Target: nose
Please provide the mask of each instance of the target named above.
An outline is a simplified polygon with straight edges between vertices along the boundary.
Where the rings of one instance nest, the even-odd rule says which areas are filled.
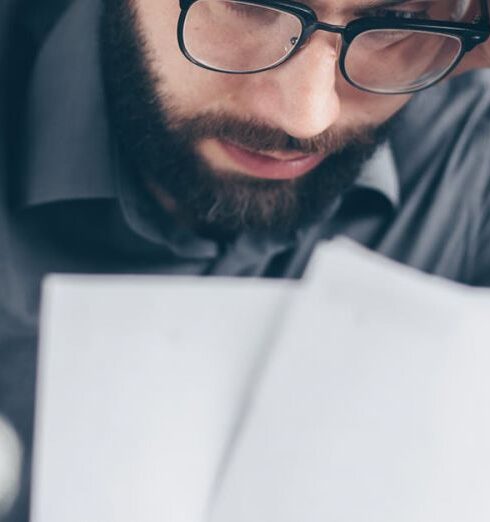
[[[337,35],[320,31],[315,33],[309,42],[288,61],[272,70],[254,75],[255,82],[252,99],[254,116],[294,137],[304,139],[316,136],[330,127],[339,118],[340,106],[339,97],[336,90],[337,63],[339,39]]]

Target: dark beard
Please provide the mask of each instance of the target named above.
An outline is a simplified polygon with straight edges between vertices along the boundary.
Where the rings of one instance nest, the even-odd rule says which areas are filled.
[[[143,38],[130,0],[104,0],[104,10],[101,26],[101,53],[107,100],[112,124],[116,131],[122,153],[129,165],[134,180],[162,204],[171,209],[181,221],[202,232],[220,237],[247,229],[271,232],[290,232],[317,219],[335,199],[353,184],[359,173],[362,165],[385,139],[388,125],[343,133],[328,131],[312,139],[296,139],[277,129],[273,129],[253,120],[239,120],[225,114],[207,113],[190,118],[180,117],[176,108],[161,93],[162,82],[153,74]],[[224,139],[257,151],[273,150],[328,154],[325,160],[314,170],[295,180],[267,180],[234,173],[213,171],[195,151],[195,143],[204,138]]]

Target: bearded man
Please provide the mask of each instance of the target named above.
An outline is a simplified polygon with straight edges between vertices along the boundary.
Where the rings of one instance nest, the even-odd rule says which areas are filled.
[[[299,278],[317,242],[342,234],[392,258],[431,273],[472,285],[490,285],[490,74],[477,70],[443,81],[462,72],[490,66],[489,22],[487,0],[317,0],[299,3],[288,0],[4,0],[0,12],[0,409],[13,421],[29,453],[40,282],[49,272],[194,274]],[[11,520],[27,520],[26,493],[20,496]],[[25,460],[24,488],[27,492],[29,458]]]

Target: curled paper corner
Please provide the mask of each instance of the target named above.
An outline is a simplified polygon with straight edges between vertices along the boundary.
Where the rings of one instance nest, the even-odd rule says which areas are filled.
[[[20,487],[21,470],[22,460],[22,446],[17,434],[12,426],[4,417],[0,415],[0,518],[8,513],[12,507],[18,494]]]

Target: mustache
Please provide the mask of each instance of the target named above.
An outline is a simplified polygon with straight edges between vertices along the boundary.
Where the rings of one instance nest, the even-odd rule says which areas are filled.
[[[363,126],[355,129],[338,129],[330,128],[316,136],[304,139],[294,137],[281,130],[264,124],[256,120],[243,120],[220,113],[205,113],[189,118],[174,118],[166,124],[170,129],[176,131],[178,135],[184,137],[187,145],[206,139],[216,139],[229,142],[255,152],[275,151],[280,152],[297,152],[305,154],[319,154],[330,155],[339,152],[350,145],[366,146],[373,145],[379,141],[380,127]]]

